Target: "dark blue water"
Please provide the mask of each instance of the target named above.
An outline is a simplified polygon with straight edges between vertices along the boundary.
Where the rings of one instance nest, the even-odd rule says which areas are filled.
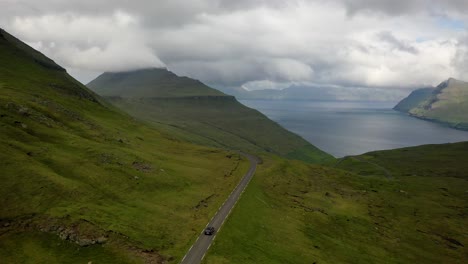
[[[245,100],[241,100],[242,104],[260,111],[289,130],[296,133],[321,149],[337,157],[360,154],[371,151],[397,148],[427,144],[468,141],[468,132],[452,129],[436,123],[420,120],[392,110],[394,103],[344,102],[294,101]]]

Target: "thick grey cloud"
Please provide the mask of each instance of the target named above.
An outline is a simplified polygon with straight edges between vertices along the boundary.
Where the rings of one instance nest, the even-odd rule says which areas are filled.
[[[147,67],[166,66],[177,73],[197,78],[216,86],[260,85],[268,82],[275,83],[312,82],[320,84],[331,84],[349,87],[403,88],[433,85],[451,76],[468,80],[468,72],[465,64],[468,44],[466,37],[468,1],[409,0],[405,1],[364,0],[291,0],[287,1],[271,0],[190,0],[129,1],[125,0],[67,0],[0,0],[0,22],[3,27],[70,69],[70,72],[85,82],[102,71],[119,71]]]
[[[353,15],[360,12],[379,12],[391,15],[399,15],[419,13],[446,14],[451,13],[465,14],[468,10],[468,1],[464,0],[397,0],[393,1],[385,0],[335,0],[342,3],[346,6],[348,14]]]
[[[385,31],[378,33],[378,37],[383,41],[386,42],[398,50],[414,54],[417,54],[418,52],[416,48],[410,45],[403,41],[398,39],[394,36],[392,32],[388,31]]]

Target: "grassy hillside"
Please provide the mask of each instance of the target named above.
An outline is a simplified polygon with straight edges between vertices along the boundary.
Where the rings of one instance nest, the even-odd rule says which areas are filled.
[[[147,98],[158,97],[215,96],[224,96],[223,93],[211,88],[196,80],[185,77],[180,77],[171,72],[166,69],[160,68],[154,68],[150,69],[144,69],[127,72],[111,73],[104,73],[94,80],[90,82],[87,86],[103,96],[136,97],[138,98],[143,97]]]
[[[434,121],[447,124],[453,127],[460,129],[468,130],[468,105],[468,83],[451,78],[443,82],[433,90],[429,96],[407,111],[411,115],[420,118]]]
[[[329,168],[273,158],[264,158],[265,164],[260,167],[254,179],[216,239],[203,263],[466,263],[468,259],[468,236],[466,232],[468,192],[468,143],[426,146],[370,153],[360,156],[347,158],[336,164],[336,168]]]
[[[326,162],[334,159],[331,156],[319,150],[300,137],[286,130],[259,112],[244,106],[233,97],[220,93],[212,94],[214,90],[205,86],[198,86],[194,88],[186,83],[200,82],[176,76],[166,70],[158,69],[149,69],[135,72],[117,73],[107,73],[100,76],[87,86],[106,97],[108,101],[137,118],[148,121],[162,130],[194,143],[231,149],[238,149],[254,153],[268,152],[287,157],[312,162]],[[168,94],[166,87],[169,86],[173,89]],[[149,77],[140,78],[143,73]],[[166,74],[173,77],[165,78]],[[164,91],[162,97],[160,91]]]
[[[405,98],[397,104],[394,108],[395,110],[408,113],[407,112],[416,107],[421,103],[429,98],[434,90],[434,88],[422,88],[414,91],[407,97]]]
[[[115,263],[139,263],[178,262],[190,245],[248,168],[248,162],[231,152],[184,143],[170,135],[159,132],[118,111],[105,106],[99,97],[68,75],[63,68],[5,32],[0,31],[0,155],[0,258],[2,263]]]

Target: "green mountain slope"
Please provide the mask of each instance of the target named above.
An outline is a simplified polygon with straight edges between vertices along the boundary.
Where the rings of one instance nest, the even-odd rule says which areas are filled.
[[[115,73],[106,73],[100,76],[95,80],[88,84],[89,88],[106,97],[107,100],[135,117],[148,121],[160,128],[191,142],[230,149],[238,149],[251,152],[269,152],[287,157],[313,162],[324,162],[332,160],[331,156],[319,150],[300,137],[288,131],[269,119],[258,111],[248,108],[241,104],[234,98],[206,86],[197,81],[177,76],[165,69],[148,69],[131,72]]]
[[[451,78],[438,85],[430,95],[415,106],[407,111],[411,116],[447,124],[455,128],[468,130],[468,83]]]
[[[346,157],[335,164],[334,169],[275,158],[263,157],[264,163],[258,170],[254,179],[218,235],[217,240],[208,253],[204,263],[382,263],[466,263],[468,259],[468,235],[466,231],[468,195],[468,142],[443,145],[433,145],[385,151],[374,152],[354,157]]]
[[[4,31],[0,31],[0,150],[0,263],[125,263],[175,263],[179,261],[211,217],[235,186],[248,168],[248,162],[231,152],[185,143],[171,135],[160,132],[111,107],[106,106],[99,97],[68,75],[64,69]]]
[[[431,97],[432,93],[434,90],[434,88],[422,88],[414,91],[407,97],[405,98],[397,104],[394,108],[394,110],[407,113],[407,112],[416,107],[421,103]]]
[[[203,84],[199,81],[185,77],[180,77],[165,69],[152,68],[154,69],[146,69],[117,73],[104,73],[87,85],[89,87],[102,96],[117,96],[126,98],[131,97],[139,98],[170,97],[205,96],[224,96],[224,94]]]

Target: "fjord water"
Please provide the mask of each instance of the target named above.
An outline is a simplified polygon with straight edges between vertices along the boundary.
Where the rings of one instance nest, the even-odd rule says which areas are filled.
[[[402,113],[392,110],[394,103],[380,102],[357,102],[311,101],[258,100],[240,100],[244,105],[258,110],[284,127],[299,135],[321,149],[337,157],[360,154],[371,151],[390,149],[427,144],[435,144],[468,141],[468,132],[454,129],[435,123],[414,118]]]

